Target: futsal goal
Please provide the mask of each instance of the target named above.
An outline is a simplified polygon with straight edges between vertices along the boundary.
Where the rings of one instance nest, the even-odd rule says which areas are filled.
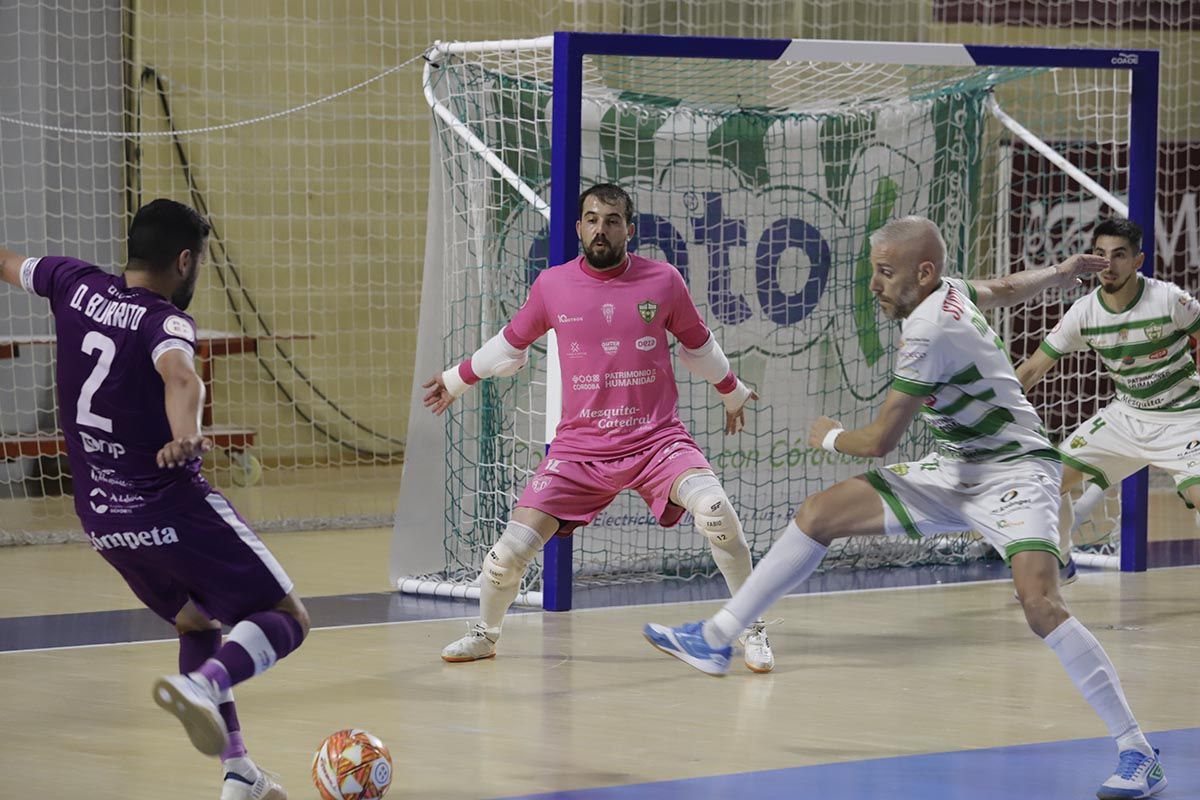
[[[630,192],[636,205],[634,251],[676,265],[738,374],[761,394],[739,436],[723,434],[723,409],[711,388],[680,370],[680,412],[737,507],[757,559],[806,496],[876,464],[807,446],[807,429],[822,414],[855,428],[869,422],[887,390],[900,326],[883,319],[867,287],[869,235],[898,214],[923,214],[939,224],[948,244],[949,272],[969,278],[992,277],[1053,261],[1051,254],[1088,248],[1085,232],[1099,216],[1128,216],[1153,231],[1158,60],[1155,51],[560,33],[529,40],[437,43],[426,54],[423,89],[432,113],[431,189],[418,355],[418,379],[466,357],[511,319],[540,269],[576,256],[577,193],[590,182],[617,182]],[[533,347],[528,367],[513,378],[485,380],[439,419],[414,405],[393,550],[392,577],[402,590],[473,597],[479,567],[550,442],[561,404],[553,336]],[[664,531],[636,496],[625,492],[600,518],[568,539],[555,539],[526,579],[524,601],[569,608],[571,581],[685,577],[714,573],[705,541],[689,523]],[[832,550],[826,564],[856,567],[962,561],[988,557],[990,548],[968,532],[926,540],[848,540]],[[1107,501],[1078,535],[1083,546],[1130,568],[1145,568],[1145,484]],[[1071,359],[1033,397],[1056,441],[1093,412],[1107,390],[1093,360]],[[1018,361],[1033,350],[1079,292],[1051,292],[991,319]],[[890,461],[918,458],[931,447],[917,424]],[[1042,231],[1041,247],[1013,234],[1032,228]],[[1154,236],[1146,236],[1147,264],[1153,264]]]

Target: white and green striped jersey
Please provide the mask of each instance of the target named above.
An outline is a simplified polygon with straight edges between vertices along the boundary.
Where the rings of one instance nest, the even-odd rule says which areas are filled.
[[[946,278],[904,321],[891,388],[910,395],[928,398],[921,415],[932,431],[941,458],[969,463],[1010,462],[1024,458],[1060,459],[1048,440],[1038,414],[1024,396],[1005,347],[974,304],[975,290],[968,282]]]
[[[1200,332],[1200,302],[1175,284],[1138,275],[1139,292],[1126,310],[1118,312],[1109,308],[1098,288],[1076,301],[1040,346],[1041,351],[1055,360],[1070,352],[1089,348],[1096,352],[1115,385],[1118,400],[1134,412],[1151,412],[1155,420],[1162,420],[1157,412],[1174,412],[1200,409],[1200,380],[1187,338]]]

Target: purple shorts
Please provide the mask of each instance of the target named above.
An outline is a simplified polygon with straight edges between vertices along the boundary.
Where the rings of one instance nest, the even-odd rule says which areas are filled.
[[[190,600],[211,617],[230,626],[254,613],[275,607],[293,588],[293,583],[268,549],[220,493],[213,491],[204,496],[182,501],[169,512],[137,518],[108,519],[94,518],[82,521],[91,544],[122,576],[136,596],[157,615],[173,623],[179,610]]]
[[[685,513],[683,508],[670,501],[670,491],[676,480],[684,471],[698,469],[711,470],[710,463],[691,440],[676,440],[665,445],[652,447],[624,458],[600,461],[567,461],[551,458],[544,458],[522,494],[517,506],[537,509],[562,521],[558,535],[568,535],[576,528],[588,524],[626,488],[637,491],[663,527],[673,527]]]

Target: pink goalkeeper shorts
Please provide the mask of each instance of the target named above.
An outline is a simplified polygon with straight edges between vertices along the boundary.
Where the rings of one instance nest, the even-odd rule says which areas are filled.
[[[670,490],[681,473],[693,469],[712,470],[709,462],[693,441],[687,439],[656,446],[623,458],[592,461],[565,461],[548,457],[544,459],[521,495],[518,506],[536,509],[562,520],[558,535],[568,535],[576,529],[589,523],[612,502],[619,492],[629,488],[637,491],[663,527],[673,527],[686,510],[670,501]]]

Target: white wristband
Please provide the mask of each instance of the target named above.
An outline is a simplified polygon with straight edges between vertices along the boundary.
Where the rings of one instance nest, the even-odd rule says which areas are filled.
[[[744,407],[749,400],[752,391],[738,378],[735,388],[726,394],[719,394],[725,406],[727,412],[731,413],[735,413]]]
[[[456,365],[443,372],[442,377],[443,382],[452,397],[457,398],[466,392],[469,386],[461,377],[459,373],[459,367]]]
[[[841,426],[830,430],[825,436],[821,445],[823,449],[832,453],[836,453],[840,452],[836,448],[836,441],[838,437],[845,430]]]

